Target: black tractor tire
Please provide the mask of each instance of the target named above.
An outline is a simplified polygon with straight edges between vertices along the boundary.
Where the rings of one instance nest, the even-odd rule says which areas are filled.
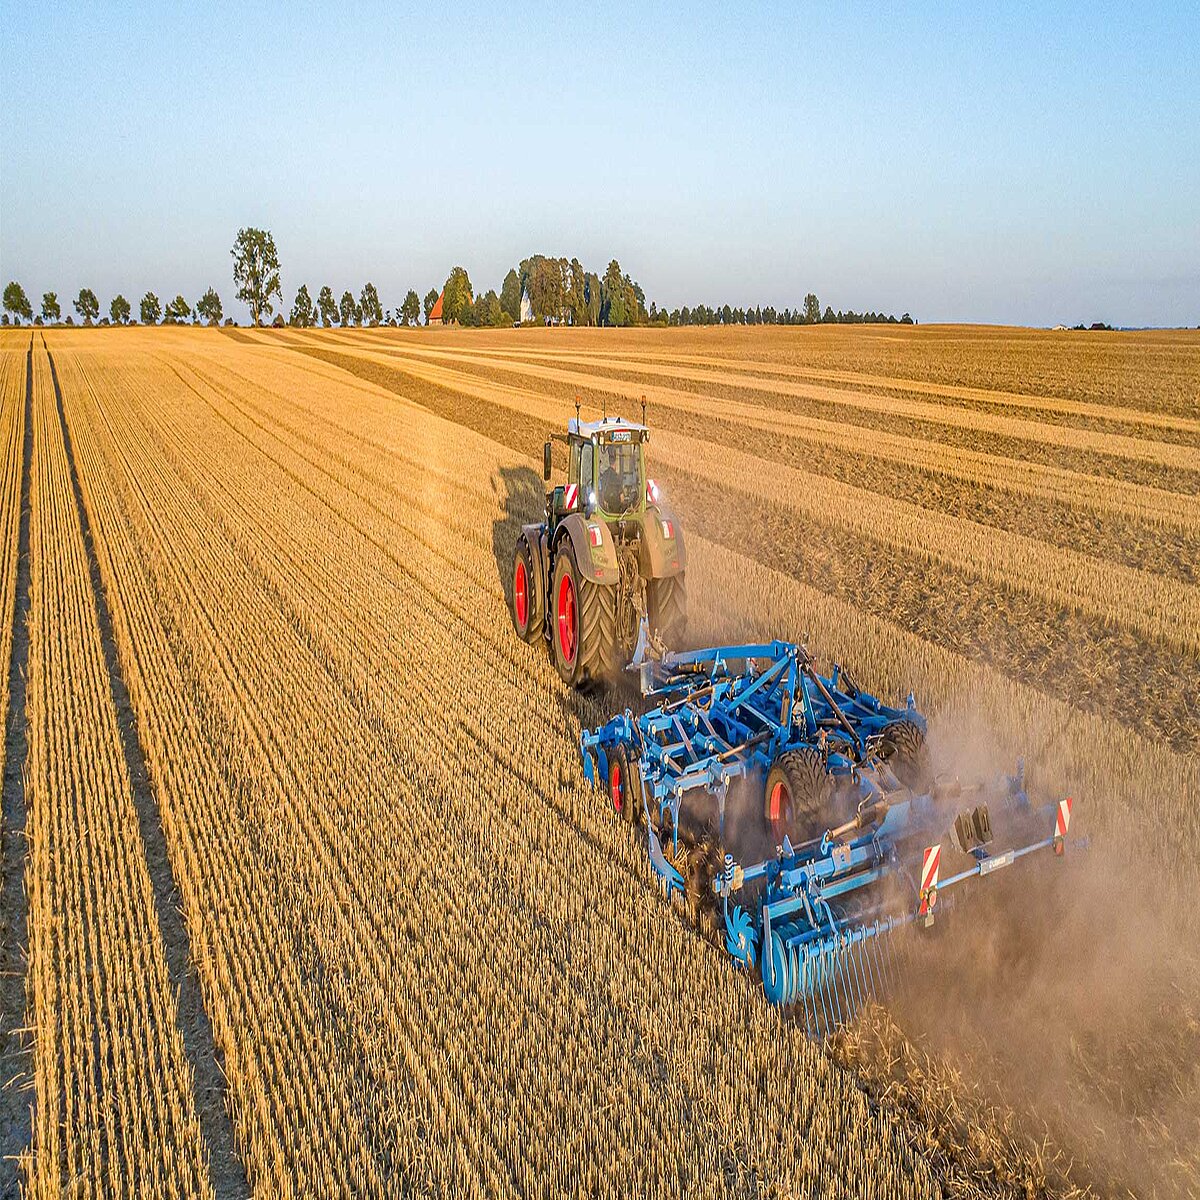
[[[536,641],[543,631],[542,604],[544,585],[535,574],[532,553],[526,538],[522,535],[518,540],[514,551],[512,574],[512,594],[510,604],[510,613],[515,631],[522,640],[531,643]]]
[[[555,557],[554,576],[549,601],[551,605],[551,650],[555,665],[564,682],[580,691],[591,690],[614,675],[616,639],[615,587],[600,585],[584,578],[578,567],[570,539],[564,538]]]
[[[931,788],[933,781],[933,773],[924,732],[916,723],[906,719],[889,722],[881,732],[880,748],[883,757],[900,783],[916,794],[923,794]]]
[[[782,753],[769,770],[764,791],[764,813],[767,829],[778,846],[782,845],[785,835],[796,845],[820,836],[829,828],[833,785],[820,752],[812,746]]]
[[[642,802],[641,798],[640,777],[636,765],[631,763],[623,746],[618,746],[608,756],[609,770],[608,787],[609,797],[615,811],[627,824],[635,825],[640,817]]]
[[[687,623],[687,598],[685,577],[683,573],[669,577],[647,580],[647,613],[650,630],[669,648],[679,648],[685,635]]]

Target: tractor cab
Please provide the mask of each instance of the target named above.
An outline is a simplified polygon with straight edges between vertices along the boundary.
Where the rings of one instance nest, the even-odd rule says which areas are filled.
[[[567,490],[577,489],[577,506],[589,516],[595,515],[607,520],[619,520],[643,512],[647,499],[647,484],[643,446],[650,436],[646,426],[613,417],[596,421],[582,421],[575,417],[569,421],[567,439],[569,450]]]

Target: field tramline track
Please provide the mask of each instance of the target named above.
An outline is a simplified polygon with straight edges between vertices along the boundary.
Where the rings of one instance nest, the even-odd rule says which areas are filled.
[[[28,1032],[23,1030],[26,1002],[26,967],[28,948],[28,905],[25,884],[26,838],[26,764],[28,749],[26,690],[29,652],[31,467],[33,443],[33,335],[25,355],[24,401],[18,407],[21,435],[13,441],[19,448],[16,494],[0,497],[6,506],[17,505],[16,553],[7,675],[7,700],[2,808],[0,812],[0,1002],[0,1161],[0,1197],[15,1196],[19,1165],[15,1153],[29,1144],[32,1126],[31,1110],[37,1096],[31,1087],[32,1065]],[[4,604],[8,604],[9,580],[3,578]]]

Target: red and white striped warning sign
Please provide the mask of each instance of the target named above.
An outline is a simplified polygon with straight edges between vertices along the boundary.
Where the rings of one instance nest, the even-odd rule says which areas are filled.
[[[926,915],[930,908],[931,893],[936,893],[939,875],[941,847],[939,843],[924,850],[921,874],[919,915]]]
[[[1054,843],[1054,852],[1060,856],[1064,853],[1064,841],[1069,828],[1073,801],[1070,796],[1058,803],[1055,826]]]
[[[573,510],[576,506],[578,498],[578,484],[568,484],[565,489],[564,500],[565,507],[568,511]]]
[[[1073,799],[1069,797],[1059,802],[1057,811],[1055,832],[1057,837],[1065,837],[1069,828]]]

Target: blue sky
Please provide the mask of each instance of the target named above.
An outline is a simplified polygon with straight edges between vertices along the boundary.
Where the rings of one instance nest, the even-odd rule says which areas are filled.
[[[286,305],[300,283],[358,289],[371,278],[390,307],[413,285],[422,295],[461,262],[477,287],[498,286],[507,267],[532,252],[575,255],[599,271],[614,255],[659,304],[798,305],[809,289],[834,306],[912,312],[922,320],[1200,324],[1200,5],[905,5],[553,5],[289,6],[159,5],[40,6],[0,3],[0,276],[19,279],[33,298],[52,287],[63,300],[87,284],[101,296],[196,296],[213,284],[233,311],[230,246],[240,224],[270,227],[280,250]]]

